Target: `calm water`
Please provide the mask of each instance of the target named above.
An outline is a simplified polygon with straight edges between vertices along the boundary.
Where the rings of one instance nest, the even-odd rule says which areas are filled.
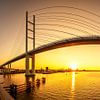
[[[0,82],[4,81],[5,84],[3,85],[7,86],[12,83],[14,83],[18,85],[25,83],[25,84],[29,81],[31,81],[34,86],[34,87],[31,93],[21,92],[21,89],[18,94],[17,100],[100,100],[100,72],[76,72],[78,73],[72,72],[67,72],[69,73],[64,73],[46,74],[36,74],[35,79],[34,78],[26,79],[24,75],[24,74],[9,75],[5,76],[0,76]],[[41,84],[40,85],[36,85],[36,79],[39,78],[41,82]],[[44,77],[46,78],[46,82],[44,83],[43,84],[41,80],[43,76]]]

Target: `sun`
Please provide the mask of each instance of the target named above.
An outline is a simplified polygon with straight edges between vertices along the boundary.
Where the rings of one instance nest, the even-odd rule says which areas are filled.
[[[77,64],[71,64],[70,66],[71,70],[77,70],[78,67]]]

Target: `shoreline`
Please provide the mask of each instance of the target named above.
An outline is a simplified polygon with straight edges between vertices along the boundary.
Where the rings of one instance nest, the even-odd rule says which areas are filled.
[[[65,71],[59,71],[53,70],[55,71],[42,72],[37,72],[35,73],[42,74],[48,74],[59,73],[72,72],[100,72],[100,70],[87,70],[83,71],[83,70],[72,71],[68,70],[70,71],[66,70],[68,71],[63,70]],[[16,72],[14,73],[0,73],[0,75],[4,75],[15,74],[21,74],[26,72]]]

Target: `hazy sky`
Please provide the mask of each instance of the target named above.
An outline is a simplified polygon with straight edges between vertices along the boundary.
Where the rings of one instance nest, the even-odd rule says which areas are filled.
[[[100,15],[100,0],[0,0],[0,64],[2,64],[4,62],[20,53],[24,52],[25,50],[25,43],[24,45],[25,39],[25,14],[26,10],[31,11],[41,8],[49,6],[71,6],[76,7],[90,11],[99,15]],[[85,67],[84,66],[98,66],[96,67],[94,68],[99,68],[100,64],[100,56],[99,52],[100,48],[99,45],[92,45],[88,46],[81,46],[69,47],[56,50],[42,53],[43,54],[38,54],[36,57],[36,61],[37,65],[35,66],[43,67],[48,66],[53,68],[54,67],[62,68],[62,65],[65,69],[65,66],[69,66],[71,63],[75,63],[79,66],[83,66],[82,68],[87,68]],[[91,19],[96,19],[94,20],[99,21],[95,17]],[[91,16],[85,15],[87,16],[85,17],[93,17]],[[18,66],[19,63],[15,65]],[[16,49],[17,48],[19,49]],[[48,58],[50,59],[47,59]],[[58,63],[59,62],[61,63]]]

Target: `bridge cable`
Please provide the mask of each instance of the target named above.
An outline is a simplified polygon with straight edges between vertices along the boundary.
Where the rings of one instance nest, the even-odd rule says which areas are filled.
[[[85,33],[92,34],[88,32],[87,31],[76,28],[69,26],[58,24],[49,24],[44,23],[40,24],[35,24],[39,26],[42,25],[55,26],[66,28],[74,29],[75,30]]]
[[[63,18],[58,18],[56,16],[52,18],[49,18],[47,17],[47,18],[45,18],[46,16],[44,17],[44,16],[42,16],[43,18],[39,17],[39,19],[42,19],[42,22],[44,18],[45,20],[59,20],[59,21],[68,21],[68,22],[76,24],[75,23],[80,23],[75,25],[77,25],[81,26],[82,28],[83,26],[80,25],[79,24],[81,24],[88,27],[88,28],[95,29],[95,30],[100,31],[99,29],[100,29],[100,27],[93,24],[95,24],[89,23],[87,21],[82,22],[83,20],[79,20],[80,19],[70,18],[70,17],[65,17],[63,16]],[[64,19],[64,18],[68,18],[68,19]],[[38,19],[38,17],[35,18]],[[87,25],[86,23],[88,23]],[[99,29],[97,29],[98,27]],[[57,16],[60,17],[60,16]],[[49,17],[51,17],[49,16]],[[90,24],[88,25],[88,24]],[[56,18],[55,17],[56,17]],[[85,23],[84,22],[85,22]],[[85,27],[86,28],[86,27]]]
[[[76,35],[72,33],[67,32],[58,30],[57,29],[53,29],[41,28],[35,28],[39,30],[43,30],[54,31],[64,33],[78,37],[83,38],[81,37],[82,36]]]
[[[74,9],[88,13],[95,16],[100,17],[100,15],[98,15],[90,11],[88,11],[84,9],[79,8],[70,6],[50,6],[46,7],[38,9],[35,10],[30,12],[31,13],[35,12],[33,13],[38,12],[46,9],[57,8],[67,8]]]
[[[53,15],[58,14],[62,14],[67,15],[76,16],[87,20],[93,22],[97,24],[100,24],[100,22],[94,20],[80,15],[73,13],[61,12],[47,12],[43,13],[35,14],[37,17],[41,15],[50,14],[55,14]],[[28,16],[31,17],[33,16]]]

